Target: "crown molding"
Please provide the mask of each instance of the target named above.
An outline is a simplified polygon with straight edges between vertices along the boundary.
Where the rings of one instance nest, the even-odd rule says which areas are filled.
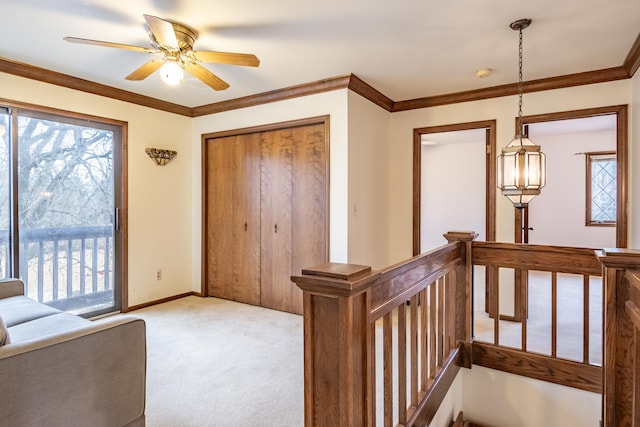
[[[196,117],[227,111],[254,106],[300,97],[346,88],[348,87],[351,76],[345,75],[302,84],[248,96],[205,105],[193,108],[191,116]]]
[[[451,104],[481,100],[518,94],[518,83],[509,84],[460,92],[395,102],[392,112],[397,112]],[[625,79],[630,78],[629,74],[623,66],[611,68],[585,72],[523,82],[523,92],[527,93],[557,89]]]
[[[623,65],[629,76],[629,77],[633,77],[636,72],[640,66],[640,33],[639,33],[624,62]]]
[[[518,93],[518,84],[516,83],[401,101],[394,101],[354,74],[339,76],[252,95],[191,108],[108,86],[0,57],[0,72],[11,74],[51,84],[102,96],[151,108],[190,117],[197,117],[326,92],[346,88],[356,93],[389,112],[398,112],[514,95]],[[529,93],[632,78],[640,66],[640,33],[621,66],[523,82],[523,92]]]
[[[365,82],[355,75],[351,74],[348,87],[351,90],[367,99],[373,103],[390,112],[393,110],[395,102]]]
[[[0,57],[0,72],[6,73],[76,90],[98,95],[122,101],[152,108],[173,113],[187,116],[191,116],[191,109],[187,107],[112,87],[93,82],[20,62]]]

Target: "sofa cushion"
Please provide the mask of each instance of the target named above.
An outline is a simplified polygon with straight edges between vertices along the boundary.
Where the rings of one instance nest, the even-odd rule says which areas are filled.
[[[33,320],[39,318],[59,313],[61,313],[61,311],[41,303],[39,303],[25,296],[15,296],[12,297],[0,299],[0,316],[2,316],[7,327],[10,328],[15,325]]]
[[[86,326],[92,322],[82,317],[67,313],[61,312],[18,324],[8,328],[12,343],[16,343],[22,341],[57,334]]]
[[[7,328],[1,316],[0,317],[0,346],[11,343],[10,342],[9,333]]]

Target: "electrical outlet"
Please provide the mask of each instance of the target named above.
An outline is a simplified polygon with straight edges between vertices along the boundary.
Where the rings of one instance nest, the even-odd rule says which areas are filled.
[[[157,269],[155,273],[155,280],[158,281],[162,279],[162,274],[161,269]]]

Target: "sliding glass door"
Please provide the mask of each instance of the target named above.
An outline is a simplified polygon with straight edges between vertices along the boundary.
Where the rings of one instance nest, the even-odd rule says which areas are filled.
[[[0,169],[3,177],[1,198],[9,201],[7,210],[10,214],[1,217],[13,219],[9,224],[2,223],[2,230],[11,230],[7,233],[11,271],[3,270],[5,276],[18,276],[24,280],[29,297],[66,311],[89,316],[121,309],[121,287],[119,283],[119,237],[117,231],[117,216],[121,191],[117,177],[120,169],[118,153],[121,147],[122,131],[121,126],[19,109],[13,112],[13,125],[8,128],[15,134],[7,150],[7,173]]]
[[[11,144],[10,129],[11,116],[9,110],[0,106],[0,279],[11,275],[11,197],[10,187],[11,181],[10,165],[11,163],[10,148]]]

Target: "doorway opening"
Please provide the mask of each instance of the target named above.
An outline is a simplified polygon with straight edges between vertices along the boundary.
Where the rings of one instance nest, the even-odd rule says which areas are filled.
[[[623,248],[627,247],[627,106],[614,106],[608,107],[523,117],[523,123],[533,141],[541,146],[547,157],[547,185],[522,214],[520,227],[526,228],[529,243],[562,246],[571,246],[595,248],[614,247]],[[612,221],[594,221],[590,216],[593,206],[607,209]],[[605,166],[604,160],[609,159],[612,154],[615,161],[606,164],[607,169],[587,179],[590,175],[593,159],[603,159],[599,166]],[[516,212],[516,234],[518,229],[518,212]],[[601,200],[591,200],[594,195]]]
[[[414,180],[413,219],[413,253],[416,255],[444,244],[443,233],[460,228],[477,232],[481,240],[491,241],[495,240],[495,208],[496,198],[495,148],[496,121],[483,121],[414,129]]]
[[[0,278],[21,278],[25,285],[25,296],[56,308],[86,317],[90,317],[122,310],[125,281],[123,231],[120,227],[125,189],[122,172],[124,123],[105,120],[50,110],[43,111],[17,106],[0,107],[0,177],[0,209],[2,213],[0,225]]]

